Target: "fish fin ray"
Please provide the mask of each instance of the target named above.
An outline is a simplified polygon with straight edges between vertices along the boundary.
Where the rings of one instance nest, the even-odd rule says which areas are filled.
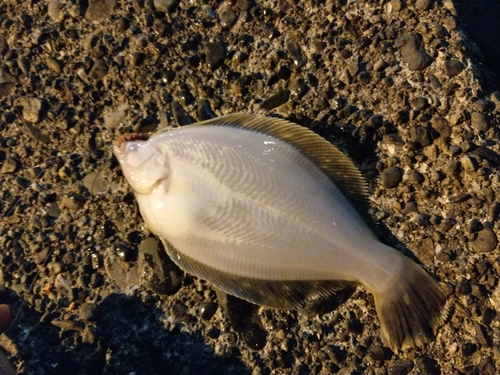
[[[408,264],[400,277],[386,293],[374,293],[376,309],[381,325],[381,335],[384,341],[395,353],[400,349],[405,349],[413,347],[420,347],[429,342],[433,339],[437,329],[442,325],[445,315],[443,309],[446,301],[446,297],[438,285],[425,271],[412,261],[408,260]]]
[[[356,284],[342,280],[265,280],[240,276],[217,270],[176,251],[174,247],[164,239],[162,239],[166,251],[172,260],[183,270],[188,273],[209,281],[213,285],[227,293],[255,304],[278,309],[297,309],[306,307],[320,299],[336,295],[342,296],[354,291]]]
[[[275,137],[293,146],[309,159],[329,177],[350,201],[357,211],[373,230],[377,227],[370,212],[370,205],[368,197],[368,187],[362,174],[352,160],[331,143],[307,128],[292,122],[278,118],[268,117],[246,113],[235,113],[197,123],[196,126],[202,125],[225,126],[240,128],[256,131]]]

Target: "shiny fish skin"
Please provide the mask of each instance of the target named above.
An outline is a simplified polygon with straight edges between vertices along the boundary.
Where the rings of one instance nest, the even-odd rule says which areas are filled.
[[[363,284],[374,296],[384,340],[393,350],[421,345],[428,341],[441,321],[441,312],[445,298],[438,286],[421,268],[394,249],[381,243],[370,230],[363,219],[328,173],[330,167],[318,167],[316,161],[304,155],[313,155],[314,151],[292,147],[302,141],[283,140],[275,134],[286,136],[288,130],[310,140],[313,147],[324,148],[321,159],[352,172],[353,167],[344,155],[331,161],[323,155],[335,148],[315,134],[286,121],[267,119],[252,115],[236,114],[194,125],[161,132],[146,140],[142,137],[126,139],[115,146],[114,150],[127,180],[133,189],[143,217],[148,227],[166,243],[169,254],[181,268],[211,282],[222,290],[252,302],[278,308],[298,308],[308,299],[314,299],[337,292],[349,283]],[[260,121],[271,124],[267,133],[261,131]]]

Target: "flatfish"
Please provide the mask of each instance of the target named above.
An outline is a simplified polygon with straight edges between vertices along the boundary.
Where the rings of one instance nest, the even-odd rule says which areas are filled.
[[[113,149],[126,179],[134,191],[142,216],[149,229],[160,237],[173,261],[185,271],[208,281],[225,292],[259,305],[282,309],[295,309],[361,283],[373,295],[384,342],[394,350],[422,345],[431,340],[442,319],[445,296],[436,282],[418,265],[393,248],[381,243],[365,221],[368,205],[366,184],[360,172],[347,156],[321,137],[299,125],[280,119],[237,113],[174,129],[162,131],[150,137],[140,134],[124,135],[118,140]]]

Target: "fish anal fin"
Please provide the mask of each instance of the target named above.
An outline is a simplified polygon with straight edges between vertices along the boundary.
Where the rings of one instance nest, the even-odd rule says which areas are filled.
[[[351,282],[340,280],[265,280],[238,276],[212,268],[180,253],[166,241],[163,240],[167,253],[176,264],[186,272],[206,280],[222,291],[255,304],[278,309],[296,309],[305,308],[314,310],[314,305],[318,309],[325,308],[320,305],[323,298],[329,299],[331,304],[337,297],[337,305],[343,303],[357,286]]]

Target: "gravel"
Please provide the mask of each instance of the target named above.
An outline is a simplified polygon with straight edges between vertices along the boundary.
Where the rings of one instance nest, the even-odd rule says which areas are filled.
[[[493,73],[483,62],[477,39],[473,43],[453,1],[414,0],[362,1],[249,1],[101,0],[79,1],[54,0],[28,2],[0,1],[0,304],[10,304],[14,323],[0,336],[1,350],[20,374],[328,374],[493,374],[499,372],[500,298],[498,247],[500,173],[500,146],[498,139],[500,88],[494,85]],[[448,297],[448,314],[434,341],[423,348],[394,353],[382,345],[372,295],[360,287],[338,308],[339,301],[330,301],[303,311],[284,311],[256,307],[225,295],[203,281],[182,273],[164,256],[162,246],[147,229],[110,148],[122,133],[148,132],[240,111],[279,116],[311,128],[351,156],[367,178],[374,214],[379,220],[382,240],[420,261],[439,282]]]

